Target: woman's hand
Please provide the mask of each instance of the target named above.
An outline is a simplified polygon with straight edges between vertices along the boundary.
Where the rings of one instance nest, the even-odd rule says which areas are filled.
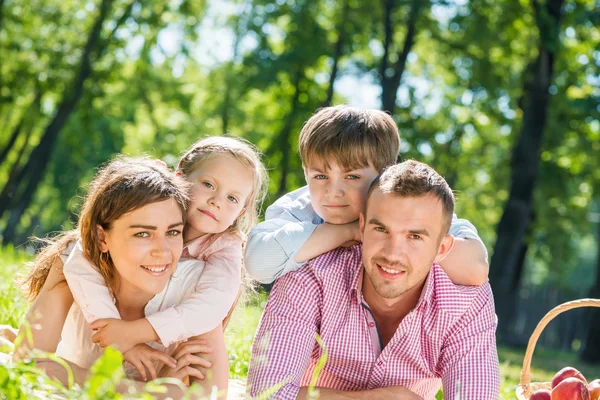
[[[183,380],[188,377],[194,377],[203,380],[205,377],[196,366],[210,368],[212,364],[197,354],[208,354],[213,352],[212,348],[206,344],[206,340],[200,339],[193,339],[180,343],[175,350],[172,357],[177,360],[176,367],[171,367],[166,364],[164,365],[158,375],[160,377],[171,377]]]
[[[123,354],[125,360],[134,366],[139,373],[142,380],[147,381],[148,379],[148,375],[146,371],[149,373],[151,379],[157,379],[157,374],[156,369],[154,365],[153,360],[159,361],[172,368],[176,368],[177,362],[178,361],[161,351],[153,348],[145,344],[138,344]]]

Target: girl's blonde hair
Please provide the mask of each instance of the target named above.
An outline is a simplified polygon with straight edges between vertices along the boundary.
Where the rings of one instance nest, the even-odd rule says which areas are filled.
[[[268,176],[265,168],[261,160],[261,154],[256,146],[244,139],[224,136],[214,136],[201,139],[189,148],[180,159],[177,170],[184,176],[188,176],[205,161],[219,155],[229,155],[248,168],[253,171],[253,188],[246,202],[244,211],[225,232],[247,235],[256,223],[260,212],[262,203],[266,195]]]
[[[147,158],[133,158],[118,156],[100,169],[91,183],[80,212],[77,228],[63,233],[51,239],[43,240],[50,245],[41,252],[31,264],[31,269],[22,282],[23,287],[31,301],[39,295],[54,262],[69,246],[74,240],[81,239],[84,254],[91,263],[98,267],[108,286],[114,292],[118,283],[114,265],[110,255],[103,255],[100,249],[96,228],[100,226],[105,230],[110,230],[113,222],[125,214],[152,203],[173,199],[177,202],[185,222],[189,200],[189,183],[178,177],[158,161]]]

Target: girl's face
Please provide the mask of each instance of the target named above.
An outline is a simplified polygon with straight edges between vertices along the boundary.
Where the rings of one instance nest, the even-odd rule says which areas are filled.
[[[207,233],[219,233],[223,232],[234,223],[236,219],[244,212],[247,200],[253,190],[254,180],[253,171],[230,155],[219,155],[201,162],[187,178],[194,186],[192,192],[192,200],[188,214],[188,223],[186,240],[191,240]]]
[[[183,247],[183,239],[182,235],[183,223],[182,212],[174,198],[149,204],[123,215],[113,222],[111,229],[106,231],[98,227],[101,252],[109,251],[119,277],[119,292],[126,291],[130,294],[138,292],[153,296],[161,292],[170,278],[179,260]]]

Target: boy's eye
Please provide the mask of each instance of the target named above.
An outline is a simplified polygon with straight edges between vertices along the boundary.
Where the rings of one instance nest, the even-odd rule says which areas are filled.
[[[171,230],[167,232],[167,235],[170,236],[178,236],[182,233],[181,232],[180,230]]]
[[[352,175],[347,175],[347,178],[352,180],[356,180],[361,178],[359,177],[361,176],[355,175],[350,174]]]
[[[214,189],[214,188],[213,184],[207,181],[205,181],[203,182],[204,186],[205,186],[210,189]]]
[[[228,196],[228,199],[234,203],[238,204],[236,203],[238,203],[238,199],[233,196]]]
[[[314,179],[319,179],[319,180],[323,179],[327,179],[327,177],[325,175],[321,174],[317,175],[316,176],[315,174]]]
[[[146,238],[150,236],[148,232],[139,232],[133,235],[136,237],[145,238]]]

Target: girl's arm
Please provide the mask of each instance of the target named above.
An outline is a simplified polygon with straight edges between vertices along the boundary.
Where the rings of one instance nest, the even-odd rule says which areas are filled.
[[[453,247],[444,260],[440,262],[440,265],[448,275],[452,282],[458,285],[482,285],[488,280],[489,266],[487,258],[487,250],[478,235],[476,228],[468,221],[463,219],[458,219],[454,214],[449,233],[455,237],[454,243]]]
[[[16,361],[27,357],[30,349],[36,349],[48,352],[54,353],[59,343],[63,326],[70,308],[73,302],[73,297],[64,279],[63,270],[63,263],[60,257],[56,257],[42,289],[26,315],[25,321],[21,326],[19,333],[22,339],[15,350],[12,359]],[[32,332],[29,337],[28,331]]]
[[[241,284],[242,254],[242,240],[233,240],[228,245],[223,247],[208,257],[203,271],[194,290],[181,304],[153,314],[146,317],[153,329],[147,328],[148,340],[153,333],[159,337],[164,346],[212,331],[223,322],[237,298]]]
[[[105,318],[120,318],[120,315],[114,303],[113,297],[107,287],[104,279],[97,268],[89,262],[84,255],[81,245],[81,240],[77,242],[69,257],[64,264],[64,275],[75,300],[80,307],[87,322],[90,323],[98,319]]]

